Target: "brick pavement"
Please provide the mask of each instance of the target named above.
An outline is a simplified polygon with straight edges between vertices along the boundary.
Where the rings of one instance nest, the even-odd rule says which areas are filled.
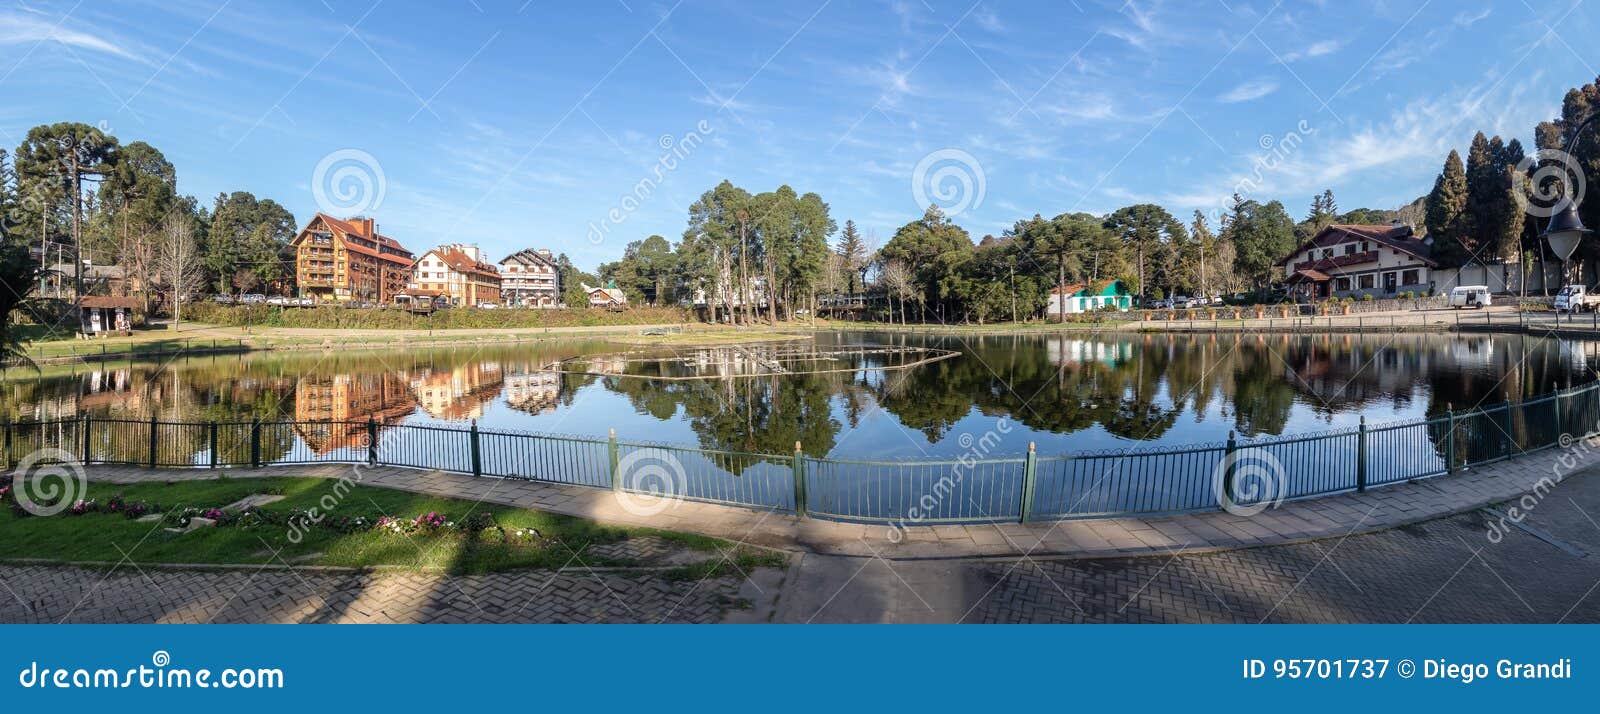
[[[0,623],[596,623],[719,622],[729,610],[743,607],[740,577],[726,576],[700,582],[668,580],[651,571],[528,570],[482,575],[447,575],[435,573],[330,571],[299,568],[176,570],[125,565],[108,574],[101,569],[39,565],[0,565],[0,582],[9,593],[0,593]]]

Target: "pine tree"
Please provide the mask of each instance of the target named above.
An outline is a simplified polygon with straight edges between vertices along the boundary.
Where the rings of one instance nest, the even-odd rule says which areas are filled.
[[[1459,267],[1465,262],[1469,254],[1462,241],[1461,230],[1462,217],[1468,198],[1467,177],[1459,153],[1453,150],[1449,154],[1432,190],[1426,199],[1426,223],[1428,234],[1434,238],[1433,247],[1434,257],[1442,267]]]
[[[862,277],[861,273],[866,263],[867,257],[867,251],[866,244],[852,220],[847,220],[844,225],[836,251],[843,260],[845,270],[849,273],[848,280],[848,293],[853,294],[858,293],[858,285],[857,278]]]

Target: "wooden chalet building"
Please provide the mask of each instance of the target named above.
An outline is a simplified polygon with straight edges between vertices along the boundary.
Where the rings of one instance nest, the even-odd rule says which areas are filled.
[[[1329,225],[1275,264],[1284,270],[1285,283],[1292,297],[1315,300],[1370,295],[1376,297],[1394,297],[1404,292],[1417,293],[1433,289],[1432,271],[1439,265],[1432,257],[1431,240],[1418,240],[1411,226],[1396,224],[1387,225]]]
[[[291,242],[296,254],[296,278],[299,297],[311,297],[319,302],[341,302],[360,301],[382,304],[389,303],[409,283],[414,255],[392,238],[380,234],[374,219],[359,217],[341,220],[318,212]]]
[[[498,263],[502,282],[501,293],[506,307],[555,308],[561,305],[561,297],[557,264],[550,249],[524,249],[508,256]]]
[[[502,278],[496,267],[483,261],[481,251],[473,245],[451,244],[431,249],[416,261],[410,287],[426,291],[435,291],[448,298],[452,305],[458,307],[475,307],[486,304],[498,305],[501,301]]]

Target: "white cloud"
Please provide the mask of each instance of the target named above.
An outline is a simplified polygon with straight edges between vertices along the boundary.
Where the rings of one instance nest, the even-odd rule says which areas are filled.
[[[1486,18],[1492,13],[1491,9],[1487,7],[1477,12],[1463,12],[1456,15],[1453,20],[1456,25],[1463,26],[1470,26]]]
[[[1224,103],[1237,103],[1250,101],[1264,97],[1272,93],[1278,89],[1278,83],[1266,80],[1254,80],[1239,85],[1219,96],[1218,100]]]
[[[1328,39],[1316,42],[1310,45],[1303,50],[1290,52],[1282,56],[1285,63],[1324,56],[1336,52],[1343,47],[1345,43],[1339,40]]]
[[[982,28],[990,32],[1001,32],[1006,29],[1004,25],[997,15],[992,9],[985,7],[974,12],[972,16],[973,20]]]
[[[37,17],[13,14],[0,15],[0,45],[11,44],[26,44],[50,41],[77,48],[114,55],[138,61],[145,61],[128,49],[113,42],[111,38],[71,29],[51,23]]]

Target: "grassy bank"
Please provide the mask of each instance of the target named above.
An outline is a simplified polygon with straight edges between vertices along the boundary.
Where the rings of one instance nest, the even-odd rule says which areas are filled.
[[[585,546],[605,544],[643,535],[658,535],[687,547],[712,553],[734,547],[725,541],[698,535],[605,526],[573,517],[360,485],[345,487],[330,479],[285,477],[191,481],[123,485],[90,483],[84,499],[94,499],[99,510],[79,515],[27,516],[10,507],[0,509],[0,558],[52,560],[70,562],[118,562],[125,556],[138,563],[317,565],[355,567],[390,566],[478,573],[518,568],[559,568],[571,562],[574,549],[589,566],[630,566],[633,562],[581,554]],[[180,533],[167,532],[168,523],[142,522],[105,508],[115,496],[124,504],[145,504],[149,511],[176,514],[187,508],[216,509],[255,494],[283,495],[284,499],[261,507],[262,517]],[[431,512],[453,527],[426,528],[400,534],[374,525],[387,516],[407,524]],[[319,523],[306,526],[293,538],[288,520],[293,514],[331,502],[337,505]],[[781,558],[765,552],[741,551],[741,566],[781,565]],[[461,526],[470,522],[485,526],[468,533]]]
[[[357,309],[328,306],[305,308],[289,308],[263,305],[243,306],[208,303],[185,308],[184,319],[216,325],[275,328],[448,330],[467,329],[504,329],[615,326],[680,323],[694,319],[689,311],[678,308],[634,307],[618,312],[596,309],[529,310],[523,309],[447,309],[425,316],[394,308]]]

